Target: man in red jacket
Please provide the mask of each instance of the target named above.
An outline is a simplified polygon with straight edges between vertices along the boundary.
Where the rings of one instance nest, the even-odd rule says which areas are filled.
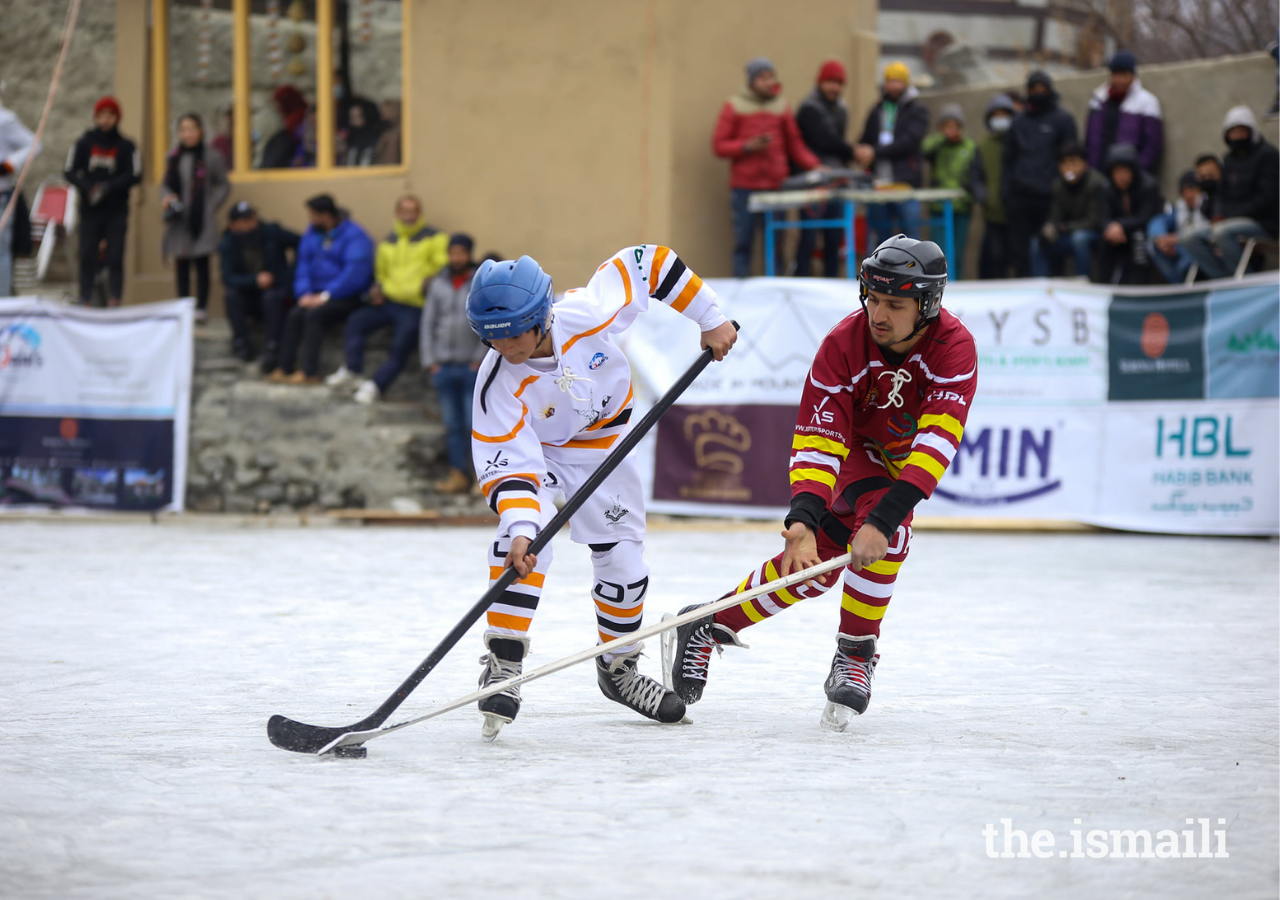
[[[763,215],[748,212],[748,200],[752,192],[776,190],[791,173],[791,166],[804,171],[820,167],[820,162],[804,143],[789,105],[780,95],[781,88],[773,65],[767,58],[757,57],[746,65],[747,86],[723,105],[713,136],[713,150],[717,156],[731,160],[730,184],[734,234],[733,277],[743,278],[749,276],[751,249],[755,232],[763,224]]]

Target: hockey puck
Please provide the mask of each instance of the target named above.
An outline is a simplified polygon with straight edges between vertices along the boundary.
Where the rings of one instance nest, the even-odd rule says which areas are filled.
[[[359,759],[367,757],[367,750],[366,746],[353,744],[340,746],[333,750],[334,756],[338,758],[350,758]]]

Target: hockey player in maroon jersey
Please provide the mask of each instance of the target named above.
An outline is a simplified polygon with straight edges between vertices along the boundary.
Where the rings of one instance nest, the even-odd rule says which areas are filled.
[[[897,235],[884,242],[863,262],[859,279],[862,308],[845,318],[823,340],[807,377],[792,443],[790,478],[793,499],[785,523],[783,552],[750,573],[734,592],[739,593],[850,551],[853,561],[845,568],[837,648],[825,687],[828,700],[822,723],[839,731],[868,706],[881,626],[896,576],[910,549],[913,508],[931,494],[957,450],[976,387],[976,347],[964,324],[940,306],[947,279],[947,260],[937,244]],[[680,627],[664,644],[664,665],[674,688],[689,705],[700,700],[706,682],[711,652],[726,644],[742,646],[738,633],[799,601],[825,592],[840,576],[835,572],[799,587],[768,594]]]

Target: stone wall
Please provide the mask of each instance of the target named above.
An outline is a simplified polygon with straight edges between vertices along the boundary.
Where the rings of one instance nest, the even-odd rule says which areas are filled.
[[[187,507],[195,512],[278,513],[346,508],[438,509],[446,516],[484,514],[483,500],[477,497],[444,497],[432,490],[432,483],[448,474],[438,404],[413,363],[393,386],[390,400],[367,406],[356,404],[347,393],[338,394],[327,388],[275,385],[228,354],[229,339],[223,327],[202,328],[197,343],[190,432]],[[339,365],[336,341],[330,341],[322,358],[321,372],[329,373]],[[385,357],[386,342],[374,340],[370,345],[369,372]]]

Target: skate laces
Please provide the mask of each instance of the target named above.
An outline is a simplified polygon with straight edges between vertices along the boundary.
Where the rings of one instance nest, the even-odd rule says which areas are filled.
[[[479,683],[481,688],[519,676],[522,672],[522,662],[505,660],[492,653],[480,656],[479,663],[487,667],[481,674]],[[519,685],[500,691],[497,696],[508,696],[519,700]]]
[[[572,389],[575,382],[580,380],[592,383],[593,379],[573,373],[570,367],[565,366],[562,374],[553,381],[556,387],[563,392],[568,393],[572,399],[581,402],[589,402],[590,398],[582,398],[573,393]]]
[[[851,657],[842,652],[838,652],[835,657],[833,668],[837,679],[841,682],[854,687],[869,696],[871,689],[871,681],[874,676],[875,666],[879,658],[878,654],[869,661],[859,657]]]
[[[719,653],[723,654],[723,649],[720,645],[711,635],[711,628],[710,624],[704,624],[696,629],[690,636],[682,663],[682,673],[684,677],[707,682],[708,676],[710,653],[713,648]]]
[[[642,709],[654,715],[667,689],[660,683],[639,673],[636,664],[636,660],[633,658],[627,661],[617,660],[608,669],[607,675],[613,683],[626,703],[637,709]]]

